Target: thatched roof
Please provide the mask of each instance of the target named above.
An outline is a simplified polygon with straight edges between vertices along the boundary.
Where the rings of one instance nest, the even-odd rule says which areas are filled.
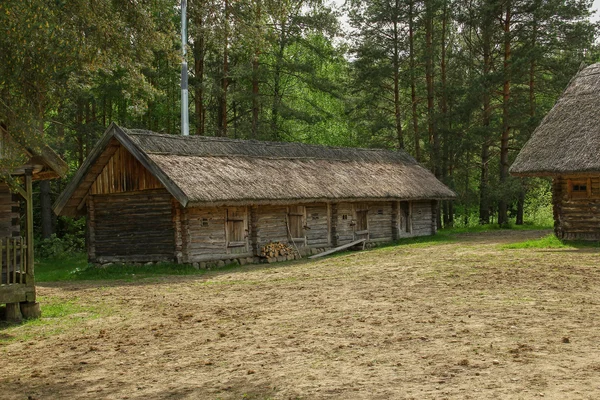
[[[19,154],[25,156],[25,162],[21,165],[12,168],[8,171],[9,175],[15,176],[24,175],[27,168],[33,171],[33,180],[42,180],[53,179],[66,176],[68,170],[68,166],[48,145],[43,145],[37,149],[29,146],[8,133],[4,126],[0,125],[0,136],[1,146],[5,147],[5,151],[9,152],[13,150]]]
[[[565,91],[552,109],[537,128],[530,139],[518,155],[510,170],[511,174],[521,176],[547,176],[588,173],[600,173],[600,64],[594,64],[583,69],[574,77]]]
[[[193,136],[187,137],[152,133],[147,131],[129,130],[112,125],[55,205],[56,213],[72,214],[74,205],[79,203],[94,179],[86,176],[91,168],[111,139],[115,138],[141,162],[173,195],[183,206],[214,205],[257,204],[270,203],[381,199],[452,199],[456,195],[404,151],[396,151],[328,147],[295,143],[264,142]]]

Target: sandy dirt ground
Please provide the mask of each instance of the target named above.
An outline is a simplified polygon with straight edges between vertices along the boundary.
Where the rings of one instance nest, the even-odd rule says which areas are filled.
[[[83,282],[39,285],[39,294],[48,301],[61,301],[80,310],[57,320],[0,329],[0,398],[5,399],[518,399],[600,399],[600,254],[597,249],[504,249],[499,245],[545,236],[548,231],[508,232],[458,236],[458,242],[389,247],[321,260],[244,267],[231,271],[215,271],[200,277],[171,277],[133,282]]]

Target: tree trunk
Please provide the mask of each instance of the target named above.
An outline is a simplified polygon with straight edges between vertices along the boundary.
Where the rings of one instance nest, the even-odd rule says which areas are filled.
[[[411,0],[409,6],[409,50],[411,91],[412,118],[414,135],[415,157],[418,162],[421,160],[420,143],[417,108],[416,83],[414,43],[414,0]]]
[[[42,238],[46,239],[51,236],[53,232],[52,215],[52,211],[51,190],[50,181],[46,180],[42,180],[40,183],[40,196],[41,214],[41,218]]]
[[[448,141],[449,131],[448,105],[447,96],[446,52],[447,48],[446,43],[448,8],[447,2],[445,2],[443,12],[441,38],[441,55],[440,68],[441,90],[441,97],[440,101],[442,133],[442,148],[441,171],[441,175],[445,183],[448,184],[449,145]],[[450,223],[449,208],[449,202],[445,200],[443,210],[443,216],[437,220],[442,220],[446,228]]]
[[[259,136],[258,132],[259,128],[259,63],[260,49],[257,44],[255,47],[252,62],[252,115],[251,138],[257,140]],[[261,22],[262,14],[261,1],[256,1],[256,33],[261,32],[260,26]]]
[[[517,203],[516,225],[523,225],[524,223],[524,207],[526,191],[524,185],[524,181],[525,180],[521,179],[520,186],[521,186],[519,191]]]
[[[438,134],[435,126],[434,91],[434,64],[433,39],[434,17],[434,13],[432,1],[430,0],[425,3],[426,11],[426,71],[427,101],[428,130],[429,140],[432,145],[432,153],[431,158],[433,171],[436,178],[440,178],[440,167],[439,163],[440,157],[440,146]]]
[[[227,94],[229,82],[228,73],[229,75],[229,60],[228,53],[229,31],[228,27],[229,23],[229,0],[225,0],[224,6],[225,20],[225,28],[223,54],[223,71],[221,82],[221,86],[220,103],[218,115],[219,120],[218,123],[219,131],[218,129],[219,136],[226,137],[227,135],[228,124],[227,115]]]
[[[279,137],[279,112],[281,101],[281,72],[285,47],[285,23],[282,23],[279,41],[279,48],[276,55],[273,87],[273,100],[271,112],[271,133],[272,139],[277,140]]]
[[[511,2],[507,0],[506,7],[506,11],[504,23],[504,51],[503,72],[504,76],[503,89],[503,119],[501,140],[500,153],[500,187],[504,187],[509,175],[509,146],[510,128],[509,119],[510,93],[511,76],[510,78],[511,46]],[[505,226],[508,222],[508,207],[506,198],[502,196],[499,201],[498,213],[498,223]]]
[[[196,37],[194,44],[194,71],[196,80],[195,93],[195,107],[196,129],[196,134],[203,136],[205,135],[205,120],[204,97],[204,80],[205,42],[204,35],[201,28],[198,29],[200,31]]]
[[[400,108],[400,86],[399,82],[400,78],[399,75],[400,63],[399,46],[398,39],[399,41],[398,28],[398,21],[394,20],[393,24],[394,30],[394,45],[393,64],[394,72],[393,70],[394,88],[394,96],[395,126],[399,149],[404,149],[404,141],[402,129],[402,124]],[[396,0],[396,9],[399,9],[398,0]]]
[[[484,18],[481,28],[482,30],[482,41],[484,62],[483,65],[483,78],[485,86],[483,89],[482,104],[483,108],[482,123],[484,130],[484,135],[481,147],[481,161],[480,168],[481,168],[479,189],[480,193],[479,206],[479,224],[490,224],[489,183],[489,163],[490,157],[489,152],[489,148],[491,144],[490,139],[491,107],[491,93],[489,78],[492,66],[491,53],[491,31],[492,27],[487,18]]]

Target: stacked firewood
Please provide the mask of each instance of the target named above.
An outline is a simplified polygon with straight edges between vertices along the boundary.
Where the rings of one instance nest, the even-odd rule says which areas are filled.
[[[283,243],[277,242],[273,242],[267,244],[261,248],[261,252],[260,253],[261,257],[271,258],[283,256],[287,256],[294,255],[295,253],[294,249],[288,245]]]

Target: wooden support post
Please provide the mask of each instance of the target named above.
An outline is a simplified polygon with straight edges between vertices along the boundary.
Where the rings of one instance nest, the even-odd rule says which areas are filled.
[[[10,322],[21,322],[23,318],[20,307],[20,303],[7,303],[6,306],[6,320]]]
[[[400,235],[400,212],[401,214],[400,206],[400,202],[398,201],[392,201],[391,223],[392,227],[392,240],[395,241],[399,239]]]
[[[20,310],[23,317],[23,318],[28,319],[36,319],[41,317],[41,313],[40,304],[36,302],[22,302],[24,303],[20,303]]]
[[[330,242],[331,246],[336,247],[338,246],[338,231],[337,227],[338,217],[338,203],[331,203],[329,209],[330,236],[331,237]]]
[[[27,275],[27,285],[31,286],[35,286],[34,271],[34,250],[33,227],[33,200],[32,191],[33,193],[32,184],[32,169],[25,169],[25,181],[26,203],[26,231],[27,257],[27,263],[26,267]],[[35,294],[33,300],[35,302]]]

